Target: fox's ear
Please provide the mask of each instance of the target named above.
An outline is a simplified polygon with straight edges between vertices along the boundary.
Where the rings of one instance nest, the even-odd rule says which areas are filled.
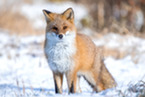
[[[74,19],[74,12],[72,8],[68,8],[67,10],[62,13],[62,15],[63,15],[68,19]]]
[[[43,12],[45,16],[46,21],[49,22],[54,19],[52,13],[50,11],[44,10],[43,11]]]

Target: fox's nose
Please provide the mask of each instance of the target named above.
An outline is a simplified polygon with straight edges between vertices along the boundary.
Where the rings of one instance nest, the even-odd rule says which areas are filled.
[[[61,39],[64,37],[62,36],[64,35],[60,34],[57,36]]]

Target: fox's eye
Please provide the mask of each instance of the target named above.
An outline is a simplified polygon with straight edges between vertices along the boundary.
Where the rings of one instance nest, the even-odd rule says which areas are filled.
[[[52,29],[57,31],[58,29],[58,28],[54,26]]]
[[[64,30],[67,29],[67,26],[64,26],[63,28]]]

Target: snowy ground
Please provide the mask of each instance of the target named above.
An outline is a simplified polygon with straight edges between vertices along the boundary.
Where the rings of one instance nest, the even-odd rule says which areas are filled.
[[[145,76],[144,78],[145,72],[145,61],[143,60],[137,64],[135,64],[132,60],[130,56],[128,56],[122,59],[117,60],[110,57],[106,58],[105,63],[107,67],[117,82],[119,86],[115,89],[110,89],[97,94],[92,92],[92,90],[89,85],[85,82],[83,78],[81,79],[81,83],[82,93],[80,94],[76,94],[68,95],[67,93],[67,89],[66,80],[64,80],[64,84],[63,88],[64,92],[62,95],[56,95],[54,90],[54,86],[52,74],[51,70],[49,68],[44,56],[43,51],[43,46],[42,44],[44,40],[44,36],[31,36],[23,37],[6,34],[0,32],[0,63],[0,97],[52,97],[50,96],[58,97],[56,96],[65,97],[82,97],[80,96],[89,97],[93,97],[91,96],[98,97],[118,97],[119,95],[119,90],[124,91],[128,88],[129,82],[134,83],[140,80],[141,80],[145,81]],[[137,41],[140,45],[145,41],[144,39],[140,39],[140,41]],[[99,40],[95,41],[99,43]],[[131,39],[133,38],[129,38],[127,39]],[[106,36],[103,37],[107,37],[107,34]],[[119,34],[118,37],[120,37]],[[134,40],[136,43],[136,40]]]

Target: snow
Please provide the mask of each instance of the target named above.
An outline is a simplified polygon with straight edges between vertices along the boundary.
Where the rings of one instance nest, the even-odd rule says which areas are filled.
[[[105,60],[106,65],[107,67],[115,78],[117,82],[118,83],[120,83],[117,85],[127,85],[128,83],[133,81],[133,82],[141,80],[145,74],[145,70],[144,72],[145,67],[142,63],[142,65],[138,65],[134,64],[130,56],[128,56],[124,58],[119,60],[114,60],[116,59],[110,58],[110,57]],[[144,81],[145,79],[145,78],[143,79]],[[126,79],[128,80],[125,80]]]
[[[109,89],[100,93],[93,93],[91,88],[90,87],[82,77],[80,85],[83,93],[79,94],[74,94],[68,95],[67,92],[68,92],[67,88],[66,79],[64,79],[64,83],[63,88],[64,93],[61,95],[55,94],[54,85],[52,74],[51,70],[50,69],[44,56],[43,47],[42,43],[44,42],[44,36],[27,36],[23,37],[21,36],[17,36],[1,33],[0,34],[0,51],[1,49],[0,56],[0,96],[3,97],[15,97],[22,97],[20,96],[27,97],[47,97],[52,96],[57,97],[55,96],[74,97],[82,97],[80,96],[89,97],[93,97],[91,96],[98,97],[103,97],[107,95],[109,96],[112,95],[118,95],[118,92],[116,92],[116,89]],[[137,64],[135,64],[132,60],[131,55],[130,57],[129,55],[122,59],[118,59],[118,60],[111,57],[106,58],[105,63],[107,67],[117,82],[118,86],[117,85],[117,89],[122,89],[122,90],[126,89],[128,84],[131,82],[136,82],[140,80],[144,80],[145,82],[145,77],[143,78],[144,74],[145,76],[145,70],[144,72],[145,64],[144,66],[145,60],[145,54],[141,61]],[[138,45],[142,45],[143,44],[145,40],[143,39],[137,38],[133,37],[135,38],[128,38],[127,37],[128,41],[133,41],[138,43]],[[117,35],[115,39],[111,38],[111,43],[117,39],[122,36]],[[144,47],[141,49],[139,49],[139,52],[143,50],[144,52]],[[102,41],[101,38],[100,41]]]
[[[140,50],[141,51],[145,51],[145,47],[144,43],[145,45],[145,40],[137,37],[135,37],[131,35],[124,36],[122,35],[111,33],[110,34],[104,35],[103,38],[99,39],[95,39],[94,41],[96,45],[100,46],[105,44],[107,47],[112,48],[118,48],[122,50],[127,50],[129,48],[133,49],[133,48],[137,47],[135,48],[139,51]],[[98,40],[100,41],[97,41]],[[109,43],[106,43],[107,42]]]

